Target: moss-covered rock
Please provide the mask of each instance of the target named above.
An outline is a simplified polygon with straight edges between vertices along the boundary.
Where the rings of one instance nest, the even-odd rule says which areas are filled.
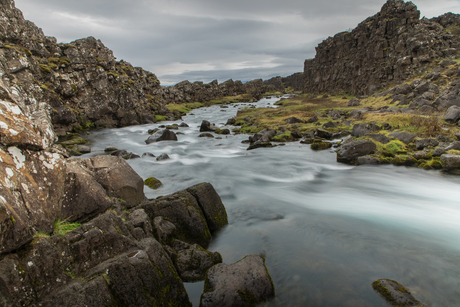
[[[163,185],[161,181],[153,177],[150,177],[144,180],[144,185],[148,186],[150,188],[155,190],[159,188]]]
[[[326,142],[319,140],[315,140],[310,146],[311,149],[314,150],[323,150],[328,149],[332,147],[332,143],[328,142]]]
[[[378,293],[384,298],[386,302],[393,306],[401,307],[408,306],[414,306],[423,307],[423,305],[416,299],[412,296],[408,289],[407,289],[396,281],[388,279],[380,279],[373,282],[372,285],[373,289]]]

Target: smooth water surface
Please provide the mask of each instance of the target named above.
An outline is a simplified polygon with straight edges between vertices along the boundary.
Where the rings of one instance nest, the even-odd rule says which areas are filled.
[[[414,296],[428,306],[460,306],[460,178],[435,171],[426,171],[414,168],[387,166],[370,167],[363,166],[355,167],[337,163],[335,153],[329,151],[313,152],[307,144],[288,143],[284,146],[246,151],[248,145],[241,143],[248,135],[215,136],[222,139],[199,138],[199,126],[204,119],[221,126],[246,105],[215,106],[194,110],[182,119],[191,127],[179,129],[178,142],[162,142],[146,145],[147,131],[162,124],[178,123],[182,121],[95,131],[88,138],[94,154],[101,153],[106,146],[113,146],[141,155],[148,152],[158,155],[166,152],[172,159],[160,162],[151,157],[129,160],[129,164],[145,179],[152,176],[161,180],[165,186],[155,191],[145,187],[146,197],[153,198],[178,191],[200,182],[210,182],[220,195],[229,215],[229,225],[216,235],[209,249],[221,253],[226,264],[234,263],[248,254],[263,254],[274,283],[277,298],[265,306],[388,306],[372,289],[371,283],[380,278],[388,278],[396,280],[410,289]],[[186,285],[194,306],[198,306],[203,283]],[[261,99],[255,106],[272,106],[277,99]]]

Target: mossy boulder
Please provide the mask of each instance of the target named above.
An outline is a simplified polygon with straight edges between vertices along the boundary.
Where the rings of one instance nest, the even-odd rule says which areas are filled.
[[[460,155],[447,154],[443,154],[440,158],[440,163],[441,161],[442,166],[448,170],[455,170],[460,169]]]
[[[88,142],[87,140],[80,136],[78,136],[71,138],[71,139],[60,142],[60,144],[66,147],[66,146],[79,145],[83,144],[87,144]]]
[[[372,285],[373,289],[383,297],[390,305],[399,307],[410,306],[416,306],[423,307],[423,305],[416,299],[412,295],[406,288],[397,282],[393,280],[387,279],[380,279],[373,282]]]
[[[332,147],[332,143],[328,142],[326,142],[319,140],[315,140],[310,146],[311,149],[314,150],[323,150],[328,149]]]
[[[163,185],[161,181],[153,177],[150,177],[144,180],[144,185],[148,186],[150,188],[155,190],[159,188]]]

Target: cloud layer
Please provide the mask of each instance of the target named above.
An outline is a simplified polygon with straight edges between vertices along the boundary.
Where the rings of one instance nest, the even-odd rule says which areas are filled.
[[[82,37],[93,36],[101,40],[109,48],[113,50],[116,57],[155,73],[163,85],[171,85],[184,80],[209,82],[215,79],[221,82],[231,78],[235,80],[267,79],[274,76],[286,76],[303,70],[303,59],[315,57],[315,46],[324,39],[337,33],[354,27],[364,19],[378,12],[385,0],[335,0],[327,1],[305,0],[235,0],[231,1],[215,0],[81,0],[77,1],[59,0],[15,0],[17,7],[23,11],[25,17],[43,29],[46,35],[54,36],[61,42],[69,42]],[[416,4],[423,15],[430,18],[450,11],[456,13],[460,12],[459,0],[417,0]]]

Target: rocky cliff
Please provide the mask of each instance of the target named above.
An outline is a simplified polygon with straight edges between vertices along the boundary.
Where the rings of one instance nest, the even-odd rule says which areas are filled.
[[[388,0],[383,6],[380,12],[362,22],[353,31],[339,33],[325,40],[317,46],[315,59],[305,60],[304,69],[304,91],[314,93],[332,93],[349,92],[362,95],[371,93],[392,83],[397,83],[425,72],[425,67],[442,58],[448,59],[457,57],[460,44],[460,36],[451,30],[460,26],[460,15],[450,13],[429,20],[424,18],[420,20],[420,13],[412,2],[405,2],[401,0]]]

